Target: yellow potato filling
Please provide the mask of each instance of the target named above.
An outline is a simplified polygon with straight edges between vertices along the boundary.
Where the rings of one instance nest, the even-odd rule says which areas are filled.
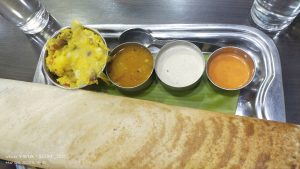
[[[49,40],[47,44],[47,48],[46,65],[50,72],[51,72],[58,76],[57,80],[59,84],[72,88],[82,87],[88,85],[98,83],[98,78],[106,80],[104,73],[102,72],[105,66],[108,59],[108,49],[106,45],[103,41],[101,37],[93,31],[86,28],[75,20],[72,24],[70,29],[65,29],[60,32],[57,36]]]

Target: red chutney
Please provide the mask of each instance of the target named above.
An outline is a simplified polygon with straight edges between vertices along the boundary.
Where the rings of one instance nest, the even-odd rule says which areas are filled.
[[[238,54],[232,53],[221,53],[213,58],[210,63],[208,69],[208,73],[211,81],[217,85],[223,88],[232,89],[239,88],[243,86],[248,82],[251,77],[252,73],[252,70],[250,66],[247,62],[243,57],[238,56]]]

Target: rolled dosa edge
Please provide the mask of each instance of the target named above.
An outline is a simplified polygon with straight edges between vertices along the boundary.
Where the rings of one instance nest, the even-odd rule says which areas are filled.
[[[0,158],[37,167],[58,169],[69,168],[86,168],[90,169],[119,168],[151,168],[155,169],[170,168],[268,168],[276,169],[295,168],[300,168],[300,128],[296,125],[273,122],[244,117],[232,116],[200,110],[172,106],[146,101],[127,98],[80,90],[65,90],[51,86],[10,80],[0,79]]]

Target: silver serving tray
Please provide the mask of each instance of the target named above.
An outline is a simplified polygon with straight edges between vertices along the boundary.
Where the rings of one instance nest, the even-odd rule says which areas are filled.
[[[225,24],[177,24],[143,25],[104,24],[102,25],[86,25],[92,28],[98,29],[106,40],[109,47],[112,48],[119,44],[118,39],[119,35],[124,31],[131,28],[143,28],[151,31],[153,36],[158,39],[179,39],[202,42],[214,44],[220,46],[237,46],[247,51],[254,59],[257,70],[253,82],[248,86],[240,91],[236,113],[236,115],[255,117],[262,119],[286,122],[281,68],[280,58],[276,47],[272,40],[264,33],[254,28],[246,26]],[[33,82],[48,84],[51,83],[46,79],[42,70],[41,60],[39,60]]]
[[[152,25],[134,25],[112,24],[105,24],[101,25],[86,25],[92,28],[98,29],[106,40],[106,41],[110,49],[119,44],[118,39],[119,35],[124,31],[131,28],[143,28],[151,31],[153,36],[158,39],[180,39],[214,44],[220,46],[237,46],[247,51],[254,59],[257,70],[253,81],[245,88],[240,91],[236,113],[236,115],[255,117],[257,118],[277,121],[286,122],[283,89],[281,67],[278,51],[272,40],[264,33],[254,28],[246,26],[225,24],[174,24]],[[51,84],[49,80],[46,78],[42,68],[42,62],[40,57],[34,77],[33,82],[47,84]],[[30,169],[22,165],[16,165],[17,169]]]

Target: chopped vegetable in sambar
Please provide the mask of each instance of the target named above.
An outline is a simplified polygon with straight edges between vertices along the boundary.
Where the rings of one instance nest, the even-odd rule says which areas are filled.
[[[48,70],[58,76],[57,81],[62,85],[73,88],[85,86],[91,84],[98,83],[97,78],[101,78],[105,80],[105,76],[102,71],[108,59],[108,49],[106,45],[100,36],[91,30],[87,29],[82,25],[78,22],[74,21],[72,24],[71,28],[62,30],[59,35],[49,40],[47,44],[47,52],[46,63]]]

